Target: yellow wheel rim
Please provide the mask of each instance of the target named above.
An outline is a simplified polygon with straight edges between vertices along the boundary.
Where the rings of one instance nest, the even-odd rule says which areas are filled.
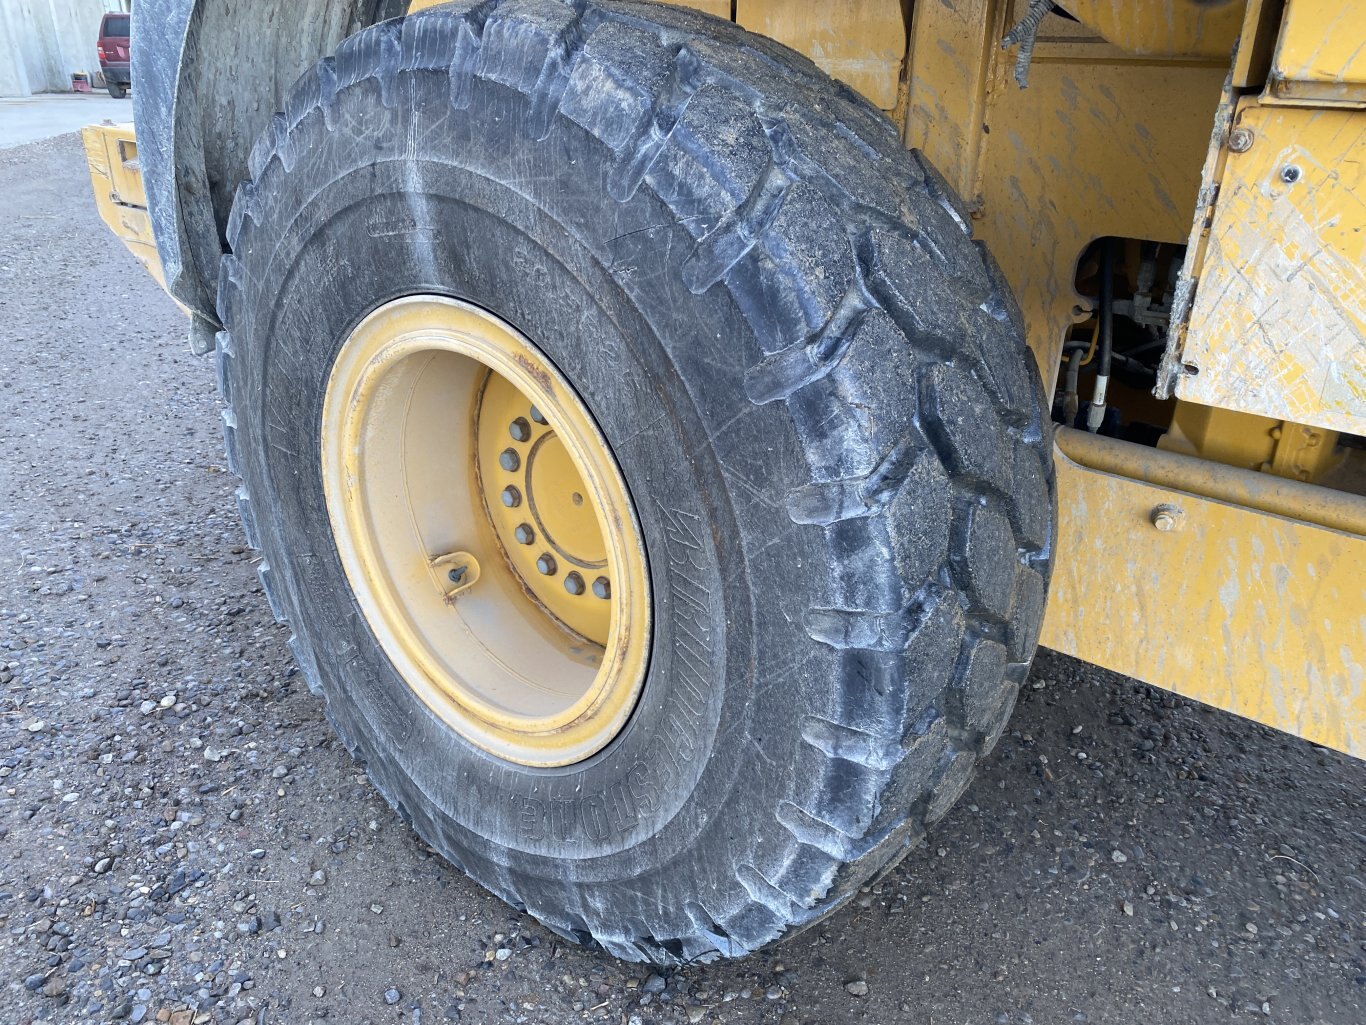
[[[393,300],[364,319],[341,347],[326,387],[321,437],[323,480],[328,514],[344,569],[365,618],[400,675],[429,708],[476,746],[510,761],[544,768],[575,763],[602,749],[621,730],[641,693],[648,651],[651,601],[639,526],[621,473],[586,407],[540,350],[512,327],[484,310],[434,295]]]

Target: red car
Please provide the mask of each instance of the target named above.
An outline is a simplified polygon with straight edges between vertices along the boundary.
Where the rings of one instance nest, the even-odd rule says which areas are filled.
[[[97,54],[110,96],[116,99],[124,98],[131,83],[130,64],[130,15],[125,13],[108,13],[102,18],[97,45]]]

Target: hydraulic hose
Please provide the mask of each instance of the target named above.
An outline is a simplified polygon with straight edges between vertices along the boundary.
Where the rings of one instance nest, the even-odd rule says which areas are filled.
[[[1096,434],[1103,421],[1106,408],[1106,393],[1110,376],[1113,335],[1113,284],[1114,240],[1107,238],[1102,243],[1101,263],[1100,326],[1100,342],[1097,370],[1092,400],[1087,412],[1086,425],[1088,432]]]

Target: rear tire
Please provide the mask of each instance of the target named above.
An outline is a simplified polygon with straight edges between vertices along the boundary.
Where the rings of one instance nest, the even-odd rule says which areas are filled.
[[[232,210],[220,289],[219,362],[230,464],[241,475],[240,506],[273,609],[293,626],[292,650],[340,734],[402,817],[461,869],[559,934],[626,958],[666,964],[745,953],[828,914],[908,850],[957,798],[1002,731],[1038,640],[1053,544],[1053,479],[1042,393],[1014,303],[943,179],[867,104],[787,48],[695,12],[642,3],[452,3],[360,32],[303,78],[256,147]],[[612,449],[638,512],[655,602],[650,666],[635,714],[607,749],[565,769],[532,769],[488,756],[430,713],[383,655],[348,586],[327,519],[318,462],[323,393],[338,349],[359,320],[390,299],[437,292],[486,309],[520,328],[572,383]]]
[[[127,87],[123,84],[108,82],[107,89],[110,96],[115,99],[124,99],[127,95]]]

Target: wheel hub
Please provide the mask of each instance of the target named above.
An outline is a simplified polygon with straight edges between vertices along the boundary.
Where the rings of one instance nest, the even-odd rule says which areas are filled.
[[[478,469],[484,500],[505,552],[530,593],[566,626],[599,645],[606,645],[610,624],[610,575],[607,546],[586,486],[562,438],[544,415],[507,379],[496,375],[489,379],[482,393],[478,418]]]
[[[395,669],[424,702],[467,740],[508,760],[535,766],[571,765],[606,746],[626,722],[643,685],[650,626],[650,601],[643,546],[624,480],[591,415],[565,379],[533,343],[487,311],[437,296],[415,296],[388,303],[363,320],[340,349],[327,386],[321,435],[324,493],[338,552],[361,611]]]

